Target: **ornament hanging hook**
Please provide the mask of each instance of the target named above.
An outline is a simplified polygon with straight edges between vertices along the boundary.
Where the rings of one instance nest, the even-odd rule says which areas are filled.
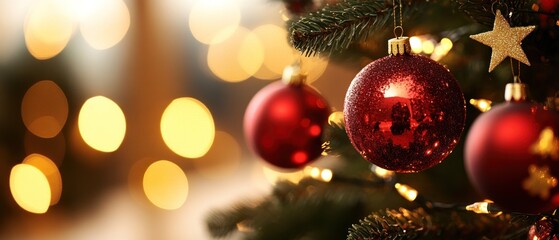
[[[499,0],[495,0],[494,2],[493,0],[491,7],[491,11],[493,15],[496,15],[496,11],[497,11],[502,9],[506,13],[505,16],[510,17],[509,14],[510,16],[509,8],[507,4],[505,3],[503,3]],[[497,8],[496,10],[496,6],[497,4]],[[510,19],[509,20],[510,22]]]
[[[514,62],[513,64],[513,58],[510,58],[510,64],[513,78],[513,82],[516,83],[520,83],[522,82],[520,78],[520,74],[521,68],[520,61],[517,61],[517,70],[515,74]]]
[[[402,0],[398,0],[398,4],[396,4],[396,0],[393,0],[393,11],[394,27],[393,32],[395,37],[397,38],[401,38],[403,35],[404,30],[403,29],[403,25],[402,6]],[[399,14],[399,18],[398,18],[396,13],[397,13],[396,9],[398,8],[399,9],[398,14]],[[399,25],[398,23],[397,19],[398,21],[399,19]],[[399,35],[398,33],[399,31]]]

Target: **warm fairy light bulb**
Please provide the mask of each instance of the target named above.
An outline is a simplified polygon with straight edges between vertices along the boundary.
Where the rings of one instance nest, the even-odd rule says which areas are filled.
[[[321,169],[316,167],[312,167],[308,166],[303,170],[304,175],[309,176],[314,179],[319,180],[325,182],[330,182],[333,178],[333,174],[332,170],[328,169]]]
[[[422,42],[422,51],[426,54],[430,54],[434,52],[435,48],[435,46],[433,42],[429,40],[427,40]]]
[[[485,200],[482,202],[476,202],[467,206],[466,205],[466,210],[469,211],[471,211],[480,214],[492,214],[499,215],[503,212],[499,211],[494,211],[490,209],[490,205],[488,204],[493,203],[493,202],[489,200]]]
[[[452,49],[453,45],[452,41],[451,40],[447,38],[443,38],[435,47],[433,52],[430,57],[432,60],[437,61],[438,61],[448,54],[448,52]]]
[[[491,109],[492,101],[485,99],[470,99],[469,103],[475,107],[482,112],[486,112],[490,110]]]
[[[317,178],[320,176],[320,169],[315,167],[313,167],[310,172],[309,174],[311,177],[316,179]]]
[[[418,195],[418,191],[414,189],[409,186],[404,184],[396,183],[395,186],[400,195],[409,201],[412,202],[416,199]]]
[[[466,210],[474,212],[480,214],[488,214],[489,212],[488,208],[489,202],[476,202],[467,206],[466,205]]]
[[[440,43],[439,43],[442,49],[443,49],[447,52],[451,50],[453,46],[453,45],[452,41],[448,38],[445,38],[441,39]]]
[[[326,182],[330,182],[332,180],[333,176],[333,172],[329,169],[324,169],[323,171],[322,169],[320,176],[322,181]]]
[[[412,52],[417,54],[422,52],[422,40],[418,37],[413,36],[415,37],[410,37],[410,44]]]
[[[383,168],[379,167],[375,165],[372,165],[371,167],[371,171],[377,176],[381,178],[387,180],[385,179],[389,179],[393,177],[394,177],[395,173],[393,171],[387,170]]]

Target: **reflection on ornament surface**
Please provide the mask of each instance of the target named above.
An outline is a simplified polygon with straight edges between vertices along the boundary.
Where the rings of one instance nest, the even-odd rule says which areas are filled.
[[[535,196],[539,196],[543,200],[549,199],[549,194],[551,189],[557,186],[557,178],[553,177],[550,173],[549,167],[545,166],[540,167],[534,164],[529,166],[528,170],[530,176],[523,181],[523,187],[530,195]]]
[[[532,153],[541,155],[543,158],[548,157],[554,160],[559,160],[559,140],[554,135],[553,129],[550,126],[541,131],[539,138],[531,147]]]
[[[355,77],[347,93],[344,108],[346,129],[353,144],[360,153],[369,161],[383,168],[399,172],[417,172],[433,166],[442,161],[452,150],[458,141],[464,125],[465,113],[465,101],[457,82],[445,67],[425,57],[404,55],[406,56],[390,56],[374,61],[366,67]]]

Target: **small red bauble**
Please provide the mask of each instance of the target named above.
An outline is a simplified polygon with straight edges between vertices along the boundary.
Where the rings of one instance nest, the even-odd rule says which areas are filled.
[[[538,3],[539,7],[539,11],[549,13],[555,13],[559,5],[559,0],[539,0]],[[540,26],[545,27],[552,27],[556,25],[555,19],[546,14],[537,14],[540,19]]]
[[[433,166],[441,162],[453,149],[459,140],[464,126],[465,116],[465,101],[458,83],[445,67],[430,59],[417,55],[409,55],[405,54],[385,57],[372,62],[360,71],[353,80],[346,95],[344,107],[344,115],[347,133],[352,143],[365,159],[380,167],[398,172],[417,172]]]
[[[559,190],[558,186],[559,170],[559,143],[557,139],[559,132],[559,115],[552,111],[545,110],[542,106],[524,101],[517,102],[506,102],[493,107],[475,120],[468,134],[465,146],[465,165],[470,179],[475,188],[486,197],[507,210],[534,213],[553,210],[559,206]]]
[[[250,102],[245,113],[244,122],[244,129],[246,138],[249,145],[262,159],[275,166],[287,169],[297,169],[309,163],[322,154],[322,141],[321,136],[331,110],[325,99],[315,90],[304,84],[288,84],[278,81],[263,88],[256,94]]]

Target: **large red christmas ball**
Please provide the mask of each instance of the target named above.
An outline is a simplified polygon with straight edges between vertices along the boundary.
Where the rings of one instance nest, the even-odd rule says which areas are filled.
[[[331,110],[326,101],[318,92],[306,85],[302,84],[297,85],[284,83],[279,81],[262,88],[250,102],[245,113],[244,122],[244,128],[246,139],[250,147],[265,161],[277,167],[288,169],[297,169],[316,159],[322,152],[322,141],[321,136]]]
[[[459,140],[464,126],[465,116],[465,101],[458,83],[445,67],[430,59],[417,55],[397,55],[382,58],[372,62],[360,71],[353,80],[346,95],[344,107],[344,114],[347,133],[352,143],[365,159],[380,167],[398,172],[417,172],[433,166],[441,162],[453,149]]]
[[[489,111],[478,117],[469,131],[465,146],[465,165],[471,182],[479,192],[502,207],[509,210],[533,213],[547,211],[559,207],[559,187],[557,187],[559,174],[559,142],[557,138],[559,134],[559,116],[555,112],[547,110],[538,105],[527,102],[505,102],[494,107]]]

